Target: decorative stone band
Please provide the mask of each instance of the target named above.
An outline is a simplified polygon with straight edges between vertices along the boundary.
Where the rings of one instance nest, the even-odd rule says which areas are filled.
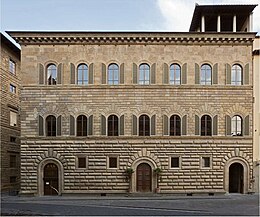
[[[191,44],[214,44],[218,45],[223,44],[230,44],[234,45],[239,44],[251,44],[255,37],[255,33],[211,33],[186,33],[156,32],[138,32],[134,33],[126,32],[87,32],[83,33],[75,32],[7,32],[14,38],[16,42],[22,45],[33,44],[91,44],[125,44],[129,45],[134,44],[182,44],[186,45]]]

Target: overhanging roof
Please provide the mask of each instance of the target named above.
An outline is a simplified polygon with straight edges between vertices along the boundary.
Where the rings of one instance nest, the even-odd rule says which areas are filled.
[[[248,14],[252,12],[257,5],[258,4],[248,5],[200,5],[196,4],[193,15],[192,20],[189,31],[196,31],[198,26],[200,25],[201,19],[201,15],[204,14]]]
[[[1,44],[4,44],[12,50],[19,56],[20,56],[20,52],[21,52],[19,48],[14,44],[5,36],[1,33],[0,32],[1,38]]]

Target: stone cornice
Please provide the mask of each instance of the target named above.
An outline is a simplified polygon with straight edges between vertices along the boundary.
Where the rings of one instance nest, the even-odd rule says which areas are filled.
[[[64,44],[69,45],[73,45],[77,44],[81,45],[98,44],[98,45],[107,44],[118,45],[123,44],[127,45],[136,44],[148,45],[159,44],[167,45],[172,44],[192,45],[196,44],[200,45],[204,44],[217,45],[240,45],[242,44],[251,45],[255,37],[256,33],[213,33],[185,32],[180,33],[174,32],[8,32],[8,34],[12,36],[16,42],[22,45],[43,45],[47,44],[54,45]]]

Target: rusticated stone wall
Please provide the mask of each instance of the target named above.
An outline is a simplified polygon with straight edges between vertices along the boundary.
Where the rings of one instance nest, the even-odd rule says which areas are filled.
[[[124,172],[127,167],[136,168],[138,164],[144,162],[149,163],[152,169],[158,167],[162,168],[162,176],[159,185],[162,193],[223,193],[228,191],[228,166],[232,162],[237,162],[242,164],[244,168],[244,193],[252,190],[252,155],[253,151],[252,134],[253,125],[252,58],[252,45],[245,41],[230,43],[233,36],[225,35],[229,44],[220,42],[212,45],[200,43],[170,44],[161,42],[157,44],[133,44],[129,45],[116,43],[92,44],[30,44],[22,45],[23,62],[22,69],[22,76],[23,86],[21,98],[22,106],[21,119],[22,133],[22,173],[21,193],[43,195],[42,166],[46,162],[56,162],[59,167],[60,193],[125,193],[128,189],[128,183]],[[77,116],[81,114],[93,115],[93,135],[83,138],[69,135],[69,115]],[[149,116],[156,115],[156,131],[155,136],[147,137],[132,136],[132,114],[139,116],[144,113]],[[163,115],[169,116],[173,114],[187,115],[187,135],[176,137],[163,136]],[[187,83],[179,86],[174,86],[163,84],[163,63],[170,65],[172,63],[187,64]],[[107,117],[112,114],[125,115],[124,130],[124,136],[114,137],[101,136],[101,114]],[[62,131],[61,136],[50,138],[38,135],[38,116],[45,118],[50,114],[62,117]],[[108,65],[111,63],[124,64],[124,83],[117,86],[112,86],[101,84],[102,64]],[[94,64],[93,74],[94,84],[83,86],[71,84],[71,62],[76,66],[81,63]],[[155,77],[155,84],[144,86],[133,84],[133,63],[138,65],[141,63],[156,64]],[[39,64],[43,65],[45,69],[49,63],[58,64],[62,63],[61,84],[55,86],[39,85]],[[217,84],[207,86],[195,85],[195,64],[201,65],[205,63],[209,64],[213,67],[217,62],[218,80]],[[218,115],[217,135],[209,137],[195,136],[195,115],[200,117],[206,113],[212,117]],[[226,136],[226,116],[240,115],[243,119],[249,115],[249,135],[238,137]],[[249,84],[238,86],[226,85],[226,64],[240,64],[244,71],[246,64],[249,68]],[[170,169],[169,164],[170,156],[179,156],[181,160],[180,169]],[[76,158],[80,155],[87,156],[87,169],[78,169],[76,165]],[[110,155],[118,157],[119,167],[115,169],[109,169],[107,165],[107,159]],[[201,168],[201,160],[203,156],[210,157],[212,163],[210,169]],[[136,192],[136,172],[132,175],[131,192]],[[152,186],[154,191],[156,179],[153,173]]]

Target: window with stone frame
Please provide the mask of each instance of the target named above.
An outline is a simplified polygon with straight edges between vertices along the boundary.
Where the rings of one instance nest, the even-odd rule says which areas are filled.
[[[203,64],[201,67],[200,80],[200,84],[203,85],[211,85],[212,83],[212,70],[211,66],[207,64]]]
[[[111,85],[118,85],[119,83],[119,66],[117,64],[113,63],[109,65],[108,68],[108,84]]]
[[[139,68],[139,84],[142,85],[149,85],[150,83],[150,66],[147,64],[144,63],[140,65]]]
[[[82,156],[79,156],[77,160],[78,160],[78,166],[77,164],[78,168],[81,168],[82,169],[87,167],[87,158]]]
[[[170,160],[170,168],[180,168],[180,157],[178,156],[173,156],[175,157],[171,157]]]
[[[87,85],[88,83],[88,66],[85,64],[80,64],[77,68],[77,84],[82,85]]]
[[[236,64],[232,66],[231,77],[231,85],[242,85],[242,67],[240,65]]]
[[[139,118],[139,136],[150,136],[150,120],[149,116],[145,115],[141,115]]]
[[[14,61],[11,59],[9,59],[9,70],[12,74],[16,74],[16,65],[15,61]]]
[[[77,136],[87,136],[87,117],[84,115],[79,115],[77,118]]]
[[[16,168],[17,166],[17,156],[14,154],[10,154],[10,160],[9,164],[10,168]]]
[[[170,67],[170,74],[169,76],[170,84],[175,85],[180,85],[181,83],[181,67],[177,64],[172,64]]]
[[[10,141],[11,143],[15,143],[16,141],[16,137],[12,136],[10,136]]]
[[[108,168],[118,168],[118,157],[115,157],[111,156],[113,157],[108,157]]]
[[[212,118],[208,115],[203,115],[201,118],[201,136],[212,136]]]
[[[52,115],[48,115],[50,116],[47,116],[46,121],[46,136],[56,136],[56,130],[57,132],[56,126],[57,128],[56,123],[56,117]]]
[[[170,136],[180,136],[181,134],[181,118],[177,115],[172,115],[170,118]]]
[[[210,168],[211,166],[211,158],[206,156],[207,157],[202,157],[201,160],[201,167],[204,168]]]
[[[236,115],[232,117],[231,122],[231,135],[234,136],[242,136],[242,118],[240,116]]]
[[[48,85],[56,85],[57,83],[57,69],[56,65],[52,64],[49,64],[47,67],[47,77]]]
[[[11,111],[10,111],[10,126],[15,126],[13,127],[17,126],[17,115],[18,117],[17,112]]]
[[[14,94],[16,94],[16,86],[12,84],[10,84],[10,92]]]
[[[118,126],[119,124],[118,117],[115,115],[110,115],[108,118],[108,136],[118,136],[119,134]]]

